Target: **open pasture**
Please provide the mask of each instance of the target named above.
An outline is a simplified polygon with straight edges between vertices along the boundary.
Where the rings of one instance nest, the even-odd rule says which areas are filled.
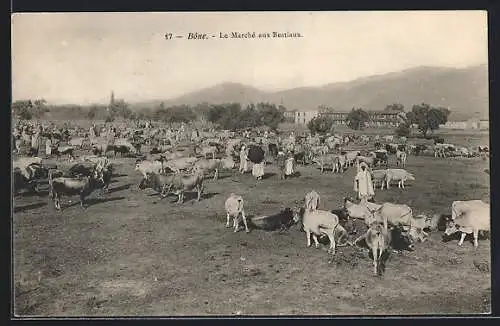
[[[75,198],[63,197],[63,212],[56,211],[46,194],[18,196],[14,200],[13,224],[15,313],[24,316],[43,316],[224,315],[238,314],[245,315],[416,314],[487,313],[490,309],[490,240],[481,238],[477,252],[468,240],[459,248],[456,241],[442,242],[442,232],[433,232],[428,242],[416,243],[416,251],[391,254],[382,277],[373,277],[371,260],[366,252],[354,247],[340,247],[331,263],[326,252],[327,246],[306,248],[305,234],[296,226],[284,232],[271,232],[254,229],[248,234],[243,231],[235,233],[225,227],[224,202],[231,192],[244,196],[246,215],[253,216],[274,213],[285,207],[302,205],[305,193],[314,188],[321,196],[321,209],[341,208],[343,196],[353,196],[354,167],[343,174],[321,173],[316,166],[298,166],[299,177],[278,181],[277,168],[267,165],[265,179],[259,182],[249,174],[241,176],[235,170],[222,172],[218,181],[206,179],[203,199],[198,203],[190,193],[183,205],[177,205],[173,196],[161,200],[152,190],[138,190],[140,175],[134,170],[135,160],[130,158],[117,158],[115,175],[108,194],[99,199],[93,195],[87,199],[89,207],[82,211]],[[487,159],[440,159],[410,156],[406,169],[415,174],[416,181],[408,182],[405,191],[394,185],[388,190],[376,190],[375,201],[407,204],[413,208],[414,214],[449,214],[452,200],[481,199],[489,202],[489,176],[483,170],[489,168]]]

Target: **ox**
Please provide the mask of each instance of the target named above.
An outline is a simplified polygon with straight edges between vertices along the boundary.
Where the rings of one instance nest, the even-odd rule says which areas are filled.
[[[53,170],[49,171],[49,191],[50,197],[54,202],[55,207],[57,210],[61,210],[60,200],[63,195],[71,196],[75,195],[79,195],[80,199],[80,206],[84,209],[84,201],[87,196],[97,189],[103,186],[104,184],[102,171],[96,169],[93,175],[79,178],[63,177],[64,176],[53,178]]]
[[[309,210],[315,210],[319,208],[320,200],[320,195],[314,190],[312,190],[305,195],[305,208]]]
[[[461,237],[458,243],[459,246],[462,246],[464,240],[467,234],[473,234],[474,240],[474,249],[477,249],[478,245],[478,239],[479,231],[490,231],[490,209],[489,205],[485,206],[481,206],[472,208],[467,210],[459,216],[455,217],[455,219],[447,221],[446,228],[444,232],[445,236],[449,236],[457,232],[461,232]]]
[[[226,228],[230,228],[230,218],[233,218],[233,222],[234,232],[237,232],[239,227],[239,216],[241,215],[245,228],[245,230],[248,234],[249,231],[245,214],[244,209],[244,201],[242,196],[231,193],[229,197],[228,197],[225,202],[226,218],[227,216]]]

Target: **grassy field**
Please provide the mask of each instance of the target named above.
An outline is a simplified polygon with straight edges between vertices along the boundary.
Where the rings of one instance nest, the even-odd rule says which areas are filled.
[[[231,192],[241,194],[246,201],[247,215],[264,215],[302,203],[305,193],[313,189],[320,193],[323,209],[341,208],[343,196],[352,195],[354,168],[342,175],[322,174],[314,166],[299,167],[300,177],[282,181],[278,180],[276,167],[266,166],[267,178],[259,182],[249,175],[226,171],[218,181],[206,180],[205,194],[199,203],[190,195],[183,205],[176,205],[174,196],[161,200],[151,191],[141,191],[136,188],[141,176],[134,170],[134,159],[117,159],[117,175],[109,193],[102,198],[90,197],[88,209],[82,210],[73,198],[65,198],[64,212],[56,212],[47,196],[21,195],[14,200],[13,232],[14,242],[14,294],[16,315],[33,316],[233,315],[292,314],[312,315],[361,314],[435,314],[484,313],[490,310],[490,273],[488,268],[490,261],[490,240],[480,240],[478,251],[473,251],[472,242],[466,241],[461,249],[456,241],[442,242],[442,232],[433,232],[429,241],[417,244],[415,251],[391,254],[383,277],[372,276],[372,262],[365,251],[352,247],[339,248],[333,262],[329,264],[326,244],[319,249],[306,248],[305,234],[296,227],[284,232],[270,232],[254,229],[248,234],[225,228],[224,201]],[[488,160],[474,159],[441,159],[409,156],[407,169],[417,177],[404,191],[393,186],[390,190],[376,191],[376,201],[409,204],[415,212],[449,214],[452,200],[481,199],[489,202],[489,175],[483,172],[488,166]],[[484,137],[477,142],[488,143]]]

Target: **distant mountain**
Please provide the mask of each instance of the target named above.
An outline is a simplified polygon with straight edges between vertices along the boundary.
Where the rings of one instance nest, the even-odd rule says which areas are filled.
[[[281,103],[289,110],[295,110],[308,111],[315,110],[321,105],[329,106],[339,111],[346,111],[354,107],[360,107],[370,110],[383,110],[387,104],[398,102],[404,105],[406,110],[410,110],[412,105],[423,102],[437,106],[450,107],[452,114],[449,120],[464,120],[472,117],[483,118],[488,118],[488,66],[486,64],[460,69],[437,67],[419,67],[386,74],[360,78],[349,82],[327,84],[319,87],[303,87],[275,92],[266,92],[256,88],[236,83],[225,83],[186,94],[176,98],[164,101],[166,106],[184,104],[193,105],[205,102],[216,104],[227,102],[238,102],[244,105],[251,102],[265,101],[277,104]],[[144,106],[158,105],[160,101],[140,103]]]

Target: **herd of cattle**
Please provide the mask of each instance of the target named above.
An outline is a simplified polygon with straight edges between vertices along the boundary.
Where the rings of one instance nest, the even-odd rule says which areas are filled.
[[[473,157],[488,152],[488,147],[480,146],[474,150],[448,144],[436,139],[434,145],[410,144],[404,137],[398,138],[394,136],[374,137],[351,135],[337,135],[296,137],[293,133],[285,137],[269,132],[251,135],[247,132],[240,134],[228,131],[216,131],[202,132],[195,130],[188,132],[183,127],[176,130],[150,126],[146,128],[130,128],[114,129],[113,137],[105,137],[107,129],[93,130],[92,136],[82,128],[68,128],[62,132],[54,127],[45,128],[41,136],[48,135],[57,140],[51,145],[54,149],[47,157],[54,155],[61,164],[49,164],[31,144],[25,128],[20,127],[15,134],[13,169],[14,195],[18,195],[22,190],[40,193],[40,185],[47,181],[49,197],[57,210],[61,210],[61,196],[79,196],[81,207],[85,206],[85,198],[95,191],[106,193],[113,177],[114,167],[113,160],[106,154],[135,157],[135,169],[141,178],[138,189],[153,188],[163,198],[170,194],[178,195],[178,204],[183,204],[185,192],[196,192],[198,202],[204,190],[204,180],[211,174],[216,181],[221,170],[233,170],[240,159],[240,149],[243,144],[263,148],[266,164],[276,164],[281,171],[285,169],[284,157],[292,158],[296,163],[304,165],[315,164],[323,171],[330,166],[332,173],[341,173],[364,162],[368,165],[375,186],[380,182],[380,189],[389,188],[392,181],[398,181],[398,187],[404,189],[406,180],[414,181],[416,177],[405,169],[409,155],[431,155],[435,157]],[[412,249],[414,241],[426,241],[429,231],[437,230],[441,223],[447,236],[461,232],[460,246],[467,234],[473,234],[475,249],[478,245],[478,231],[490,231],[490,205],[480,200],[454,201],[451,206],[452,216],[443,221],[439,214],[429,217],[421,214],[414,216],[411,208],[405,204],[362,202],[357,203],[345,197],[343,209],[332,211],[320,210],[320,195],[314,190],[306,194],[303,207],[285,210],[276,215],[247,220],[244,208],[244,197],[231,193],[225,203],[228,228],[233,218],[234,233],[238,231],[240,222],[244,224],[245,230],[249,233],[249,222],[256,227],[261,223],[270,223],[274,218],[281,227],[288,227],[294,224],[301,225],[307,237],[307,246],[311,245],[311,234],[317,248],[319,244],[318,237],[329,237],[331,254],[335,254],[337,244],[344,238],[344,245],[358,245],[363,241],[373,252],[374,273],[380,273],[381,258],[390,248],[399,250],[397,243],[404,243],[407,249]],[[352,221],[363,221],[367,230],[353,241],[349,241],[349,237],[357,232]],[[371,141],[375,149],[371,150],[353,148],[366,148]],[[68,163],[60,158],[63,154],[68,154]],[[391,158],[396,166],[389,168]]]

